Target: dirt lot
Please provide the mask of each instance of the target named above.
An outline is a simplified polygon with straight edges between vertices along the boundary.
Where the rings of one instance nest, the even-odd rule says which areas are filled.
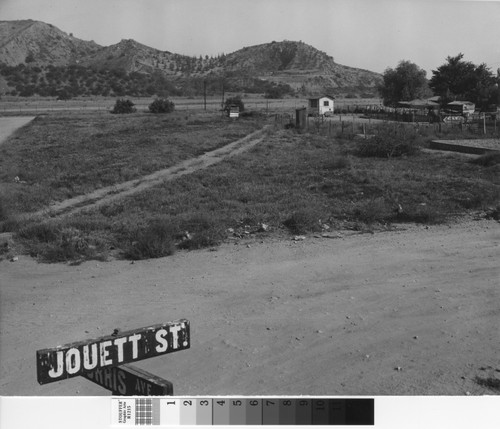
[[[294,395],[299,394],[322,395],[467,395],[497,394],[500,375],[499,283],[498,248],[500,237],[498,223],[492,220],[468,220],[452,226],[408,226],[396,231],[361,235],[347,235],[335,239],[310,236],[303,241],[277,240],[262,243],[258,240],[229,243],[215,250],[180,252],[168,258],[131,263],[126,261],[88,262],[81,265],[40,264],[27,257],[0,262],[1,281],[0,312],[1,332],[0,337],[1,395],[109,395],[107,391],[80,377],[41,386],[36,381],[35,350],[109,334],[116,328],[127,330],[186,317],[191,323],[192,349],[136,363],[141,367],[173,382],[175,395]]]

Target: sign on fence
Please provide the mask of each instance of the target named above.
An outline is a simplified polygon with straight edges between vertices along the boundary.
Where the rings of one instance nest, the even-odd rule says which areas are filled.
[[[139,368],[129,365],[123,365],[118,367],[108,367],[95,370],[87,373],[83,373],[82,376],[106,389],[111,390],[113,395],[134,396],[173,396],[173,384],[169,381],[161,378]]]
[[[176,321],[152,326],[108,336],[69,344],[49,349],[38,350],[36,354],[37,360],[37,378],[40,385],[82,375],[84,373],[104,368],[117,366],[161,355],[183,350],[190,347],[190,326],[188,320],[183,319]]]

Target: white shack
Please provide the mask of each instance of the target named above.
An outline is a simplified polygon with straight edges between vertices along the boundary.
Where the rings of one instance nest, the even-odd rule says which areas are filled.
[[[334,96],[324,95],[317,97],[308,99],[309,114],[316,115],[323,115],[327,116],[329,115],[333,115],[334,111]]]

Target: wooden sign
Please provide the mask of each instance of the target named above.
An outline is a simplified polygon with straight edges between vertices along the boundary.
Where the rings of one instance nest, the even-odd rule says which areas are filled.
[[[82,376],[95,383],[111,391],[113,395],[138,396],[169,396],[173,395],[173,384],[169,381],[161,378],[139,368],[129,365],[123,365],[118,367],[108,367],[97,369],[87,373],[83,373]]]
[[[182,319],[177,321],[148,327],[99,338],[69,344],[50,349],[45,349],[36,351],[37,361],[37,378],[40,385],[82,375],[87,372],[102,368],[117,366],[161,355],[183,350],[190,347],[190,339],[189,320]]]

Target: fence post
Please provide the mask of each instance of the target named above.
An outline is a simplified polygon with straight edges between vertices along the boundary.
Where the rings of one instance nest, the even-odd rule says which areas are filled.
[[[484,135],[486,135],[486,114],[484,114],[483,117],[483,125]]]

